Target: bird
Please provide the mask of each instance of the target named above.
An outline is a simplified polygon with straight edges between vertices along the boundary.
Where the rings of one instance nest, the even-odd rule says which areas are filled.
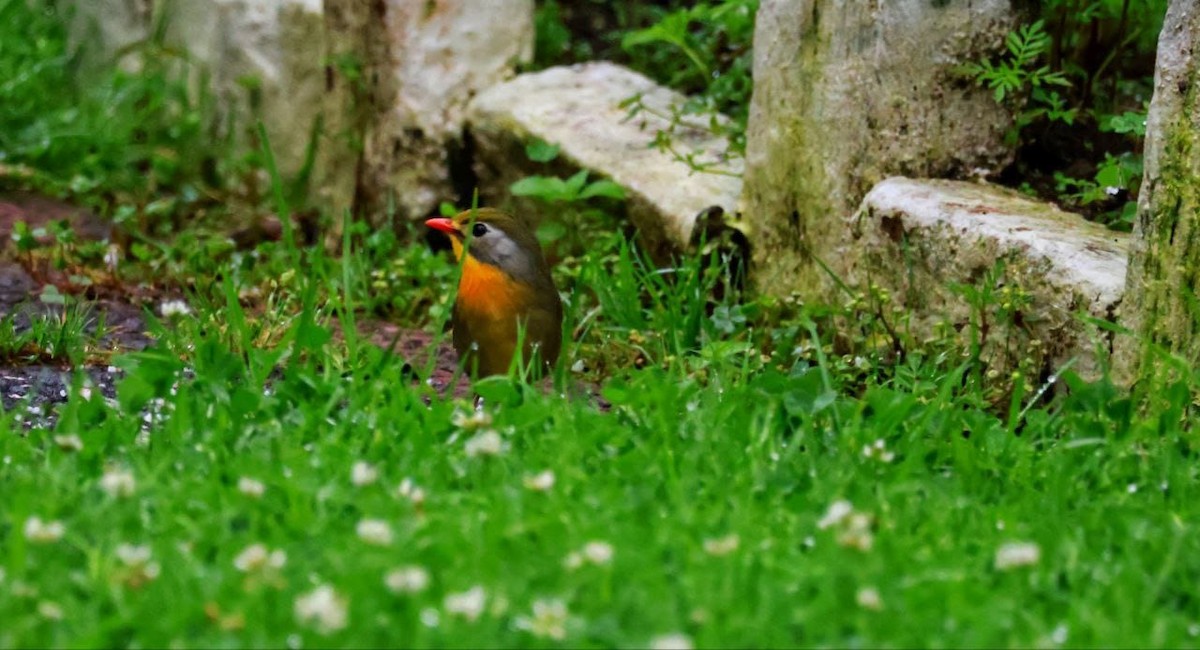
[[[449,236],[454,256],[462,268],[452,315],[453,344],[468,372],[478,378],[508,374],[520,337],[522,362],[528,364],[536,357],[540,363],[539,371],[545,371],[556,363],[560,351],[563,314],[562,304],[536,236],[526,224],[510,214],[491,208],[474,208],[450,218],[432,218],[425,221],[426,226]]]

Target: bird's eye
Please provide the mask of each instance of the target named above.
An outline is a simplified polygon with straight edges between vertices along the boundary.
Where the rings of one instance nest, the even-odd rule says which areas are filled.
[[[473,237],[482,237],[489,231],[486,225],[482,223],[477,223],[473,226],[472,233]]]

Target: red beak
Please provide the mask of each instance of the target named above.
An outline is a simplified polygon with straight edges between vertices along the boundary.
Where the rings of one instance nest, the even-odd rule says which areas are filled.
[[[453,235],[459,235],[460,233],[459,229],[451,219],[447,218],[432,218],[425,221],[425,225],[430,228]]]

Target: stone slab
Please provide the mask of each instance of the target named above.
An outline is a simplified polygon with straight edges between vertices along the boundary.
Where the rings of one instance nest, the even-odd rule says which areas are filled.
[[[552,208],[533,201],[514,201],[507,188],[518,179],[541,172],[541,168],[527,159],[523,146],[536,138],[559,146],[562,174],[581,168],[591,171],[590,179],[609,178],[626,189],[628,216],[642,235],[644,244],[654,253],[687,247],[698,215],[714,205],[733,213],[741,190],[742,160],[726,157],[727,142],[703,128],[677,129],[672,141],[676,151],[712,166],[714,172],[697,172],[670,153],[653,146],[658,131],[669,128],[671,110],[687,100],[683,95],[662,87],[641,74],[614,64],[602,62],[552,68],[520,76],[482,91],[469,106],[468,123],[473,142],[481,195],[493,206],[513,202],[536,221],[540,213]],[[627,102],[637,95],[648,109],[631,116]]]
[[[965,339],[969,337],[974,307],[952,284],[988,289],[1000,297],[1004,287],[1021,289],[1010,317],[990,313],[992,341],[985,341],[984,357],[998,372],[1011,372],[1024,360],[1043,371],[1056,372],[1072,359],[1074,369],[1084,376],[1095,377],[1112,345],[1111,335],[1080,318],[1080,314],[1111,322],[1123,296],[1130,237],[1015,192],[988,184],[893,177],[878,184],[867,194],[848,226],[863,255],[847,279],[861,287],[874,283],[886,289],[918,337],[933,336],[939,326],[948,323]]]

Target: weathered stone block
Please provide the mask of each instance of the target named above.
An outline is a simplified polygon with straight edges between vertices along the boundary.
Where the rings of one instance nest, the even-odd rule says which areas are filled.
[[[243,143],[259,118],[268,131],[281,172],[289,177],[301,169],[320,108],[324,85],[322,59],[323,27],[322,0],[90,0],[77,3],[72,32],[77,43],[85,47],[96,66],[114,57],[127,48],[150,37],[157,20],[163,21],[165,43],[178,49],[190,64],[187,71],[197,92],[202,80],[209,85],[202,90],[215,94],[220,123],[237,129]],[[123,57],[120,62],[130,68],[135,64],[136,57]]]
[[[999,171],[1013,155],[1003,140],[1010,118],[985,89],[978,88],[959,71],[962,64],[990,56],[1002,48],[1005,35],[1020,21],[1009,0],[888,0],[762,0],[758,14],[754,42],[754,94],[751,102],[742,211],[753,232],[756,284],[767,292],[784,294],[797,290],[810,299],[831,298],[832,287],[812,257],[817,255],[838,267],[853,260],[856,250],[849,246],[843,218],[853,212],[869,187],[893,174],[920,177],[971,177]]]
[[[1111,335],[1080,319],[1080,314],[1111,322],[1124,291],[1129,235],[1115,232],[1045,203],[1034,201],[1010,190],[989,185],[954,181],[915,180],[895,177],[878,184],[865,197],[858,212],[848,223],[854,244],[861,252],[844,279],[862,287],[873,283],[887,290],[918,340],[932,336],[947,323],[967,342],[973,326],[984,337],[983,357],[992,369],[1005,373],[1017,368],[1022,359],[1031,359],[1038,370],[1056,371],[1073,358],[1074,370],[1094,378],[1100,370],[1096,347],[1111,351]],[[953,285],[989,291],[995,296],[982,319],[962,289],[954,290]]]
[[[329,37],[326,105],[327,127],[319,167],[324,205],[338,214],[346,207],[377,217],[392,206],[401,218],[416,219],[436,210],[439,201],[457,199],[451,173],[453,161],[459,154],[467,104],[475,93],[512,75],[517,65],[531,58],[533,41],[533,0],[496,0],[482,3],[462,0],[384,0],[376,3],[359,0],[325,0],[326,28]]]
[[[508,186],[538,170],[526,157],[524,145],[535,138],[557,145],[566,169],[590,169],[593,178],[607,177],[627,190],[627,213],[653,254],[687,247],[698,214],[715,205],[732,212],[741,190],[741,159],[727,159],[727,141],[702,128],[677,129],[671,143],[680,154],[694,156],[697,162],[713,164],[712,171],[697,172],[670,153],[653,146],[658,131],[670,128],[671,108],[685,101],[684,97],[631,70],[609,63],[592,63],[525,74],[481,92],[471,104],[468,118],[481,194],[489,204],[502,205],[513,200]],[[546,206],[530,200],[516,202],[520,212],[535,220]],[[632,117],[624,102],[638,95],[646,108]]]

